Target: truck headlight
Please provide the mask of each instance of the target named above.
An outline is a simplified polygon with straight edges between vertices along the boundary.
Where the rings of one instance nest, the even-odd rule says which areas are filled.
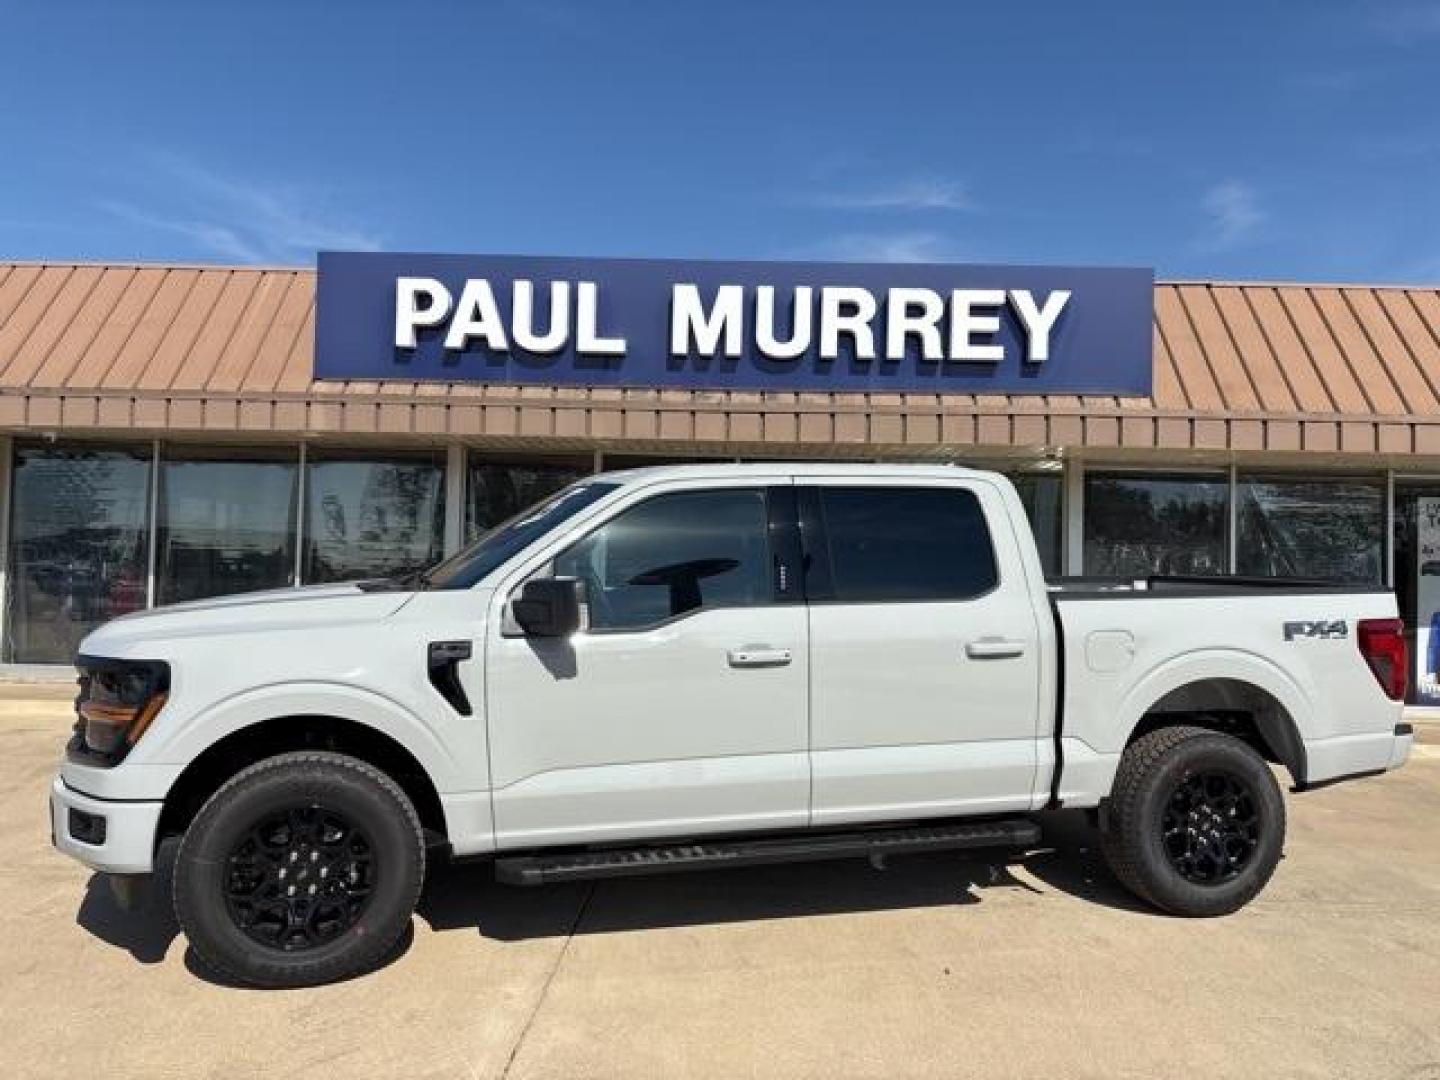
[[[91,758],[100,758],[107,764],[117,764],[145,732],[168,698],[169,686],[169,666],[163,662],[113,659],[82,656],[77,658],[80,690],[76,700],[77,721],[71,749]]]

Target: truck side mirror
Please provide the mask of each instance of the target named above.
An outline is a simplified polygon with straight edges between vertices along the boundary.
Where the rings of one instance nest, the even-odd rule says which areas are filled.
[[[527,636],[556,638],[568,636],[579,629],[581,608],[581,582],[575,578],[540,578],[527,581],[521,589],[520,596],[511,602],[511,611],[515,621]]]

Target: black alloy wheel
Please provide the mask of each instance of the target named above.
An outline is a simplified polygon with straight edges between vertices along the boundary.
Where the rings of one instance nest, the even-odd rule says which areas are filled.
[[[367,972],[392,957],[408,930],[424,877],[426,852],[422,828],[411,800],[391,777],[365,761],[334,752],[302,751],[268,757],[239,772],[210,797],[187,828],[177,853],[173,886],[176,916],[202,966],[237,983],[272,988],[316,985]]]
[[[1223,770],[1208,770],[1189,775],[1175,789],[1162,814],[1162,837],[1166,853],[1177,872],[1188,881],[1202,885],[1220,884],[1235,879],[1248,864],[1258,844],[1261,825],[1256,799],[1243,779]]]
[[[1233,735],[1197,725],[1178,724],[1155,729],[1136,738],[1123,752],[1109,795],[1102,807],[1101,850],[1119,882],[1139,898],[1171,914],[1200,917],[1229,914],[1244,906],[1260,892],[1276,869],[1283,850],[1286,823],[1283,797],[1271,767],[1254,747]]]
[[[312,803],[270,814],[242,837],[227,861],[225,892],[228,910],[237,927],[260,944],[290,952],[312,949],[336,939],[359,920],[372,894],[376,872],[374,847],[365,832],[338,811]]]

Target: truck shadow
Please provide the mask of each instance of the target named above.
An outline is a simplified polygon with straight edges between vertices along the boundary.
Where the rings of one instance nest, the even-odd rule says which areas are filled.
[[[1062,811],[1041,815],[1044,845],[1024,852],[942,852],[893,858],[880,871],[860,860],[773,866],[573,883],[529,889],[500,885],[488,863],[432,865],[418,908],[419,917],[434,931],[478,931],[482,936],[502,941],[904,909],[976,904],[995,889],[1018,891],[1039,901],[1061,895],[1131,912],[1153,913],[1114,882],[1098,853],[1095,834],[1080,811]],[[101,875],[90,878],[76,917],[80,927],[146,965],[164,961],[179,933],[169,898],[175,848],[167,844],[158,855],[157,872],[130,911],[122,907]],[[186,949],[185,964],[198,977],[224,985],[231,985]],[[389,963],[409,949],[414,931],[406,933],[385,962]]]
[[[180,931],[171,904],[171,888],[176,844],[164,843],[157,853],[155,874],[140,889],[131,908],[123,906],[112,890],[104,875],[91,874],[76,917],[77,924],[100,940],[129,952],[134,959],[144,964],[154,964],[162,962]]]
[[[1041,816],[1045,845],[1025,852],[941,852],[893,858],[880,871],[861,860],[786,865],[614,879],[525,889],[498,884],[488,864],[474,863],[435,869],[428,880],[417,912],[434,931],[477,930],[484,936],[501,941],[903,909],[977,904],[993,889],[1016,890],[1039,899],[1058,893],[1123,911],[1152,913],[1114,882],[1095,847],[1096,838],[1082,811],[1062,811]]]
[[[131,907],[123,906],[103,875],[92,874],[75,918],[79,926],[111,946],[125,950],[138,962],[148,965],[162,963],[181,932],[175,917],[171,899],[176,843],[163,844],[157,855],[155,874],[138,890]],[[183,961],[192,974],[216,985],[249,989],[207,966],[192,949],[186,946]],[[376,967],[384,967],[408,951],[413,939],[412,925]]]

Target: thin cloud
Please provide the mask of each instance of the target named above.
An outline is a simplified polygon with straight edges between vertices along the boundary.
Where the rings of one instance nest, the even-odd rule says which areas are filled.
[[[144,211],[127,203],[113,200],[99,200],[96,205],[111,216],[131,224],[184,237],[209,254],[241,263],[260,263],[271,261],[263,252],[248,243],[231,229],[211,223],[172,217],[161,217]]]
[[[815,257],[845,261],[895,263],[918,263],[956,261],[962,257],[943,235],[933,232],[917,231],[894,233],[851,233],[834,236],[814,246],[802,257]]]
[[[580,9],[574,5],[556,0],[505,0],[503,7],[520,16],[531,20],[549,29],[572,36],[581,36],[588,27]]]
[[[1378,34],[1396,44],[1410,45],[1440,36],[1440,2],[1427,2],[1398,5],[1376,13],[1373,17],[1373,24]]]
[[[1241,181],[1229,180],[1210,188],[1201,198],[1201,208],[1208,219],[1208,228],[1196,246],[1201,250],[1210,251],[1226,250],[1242,245],[1251,240],[1266,218],[1253,187]]]
[[[331,221],[314,207],[318,199],[294,189],[267,186],[212,171],[187,158],[167,153],[153,156],[145,175],[146,187],[162,186],[167,189],[166,209],[162,211],[135,200],[107,199],[96,202],[100,210],[131,224],[182,236],[207,255],[248,263],[308,263],[318,249],[377,250],[383,245],[378,235]]]
[[[965,211],[974,209],[974,204],[963,186],[955,182],[929,178],[919,178],[904,181],[885,187],[859,191],[822,193],[812,200],[815,205],[830,208],[852,210],[926,210]]]

